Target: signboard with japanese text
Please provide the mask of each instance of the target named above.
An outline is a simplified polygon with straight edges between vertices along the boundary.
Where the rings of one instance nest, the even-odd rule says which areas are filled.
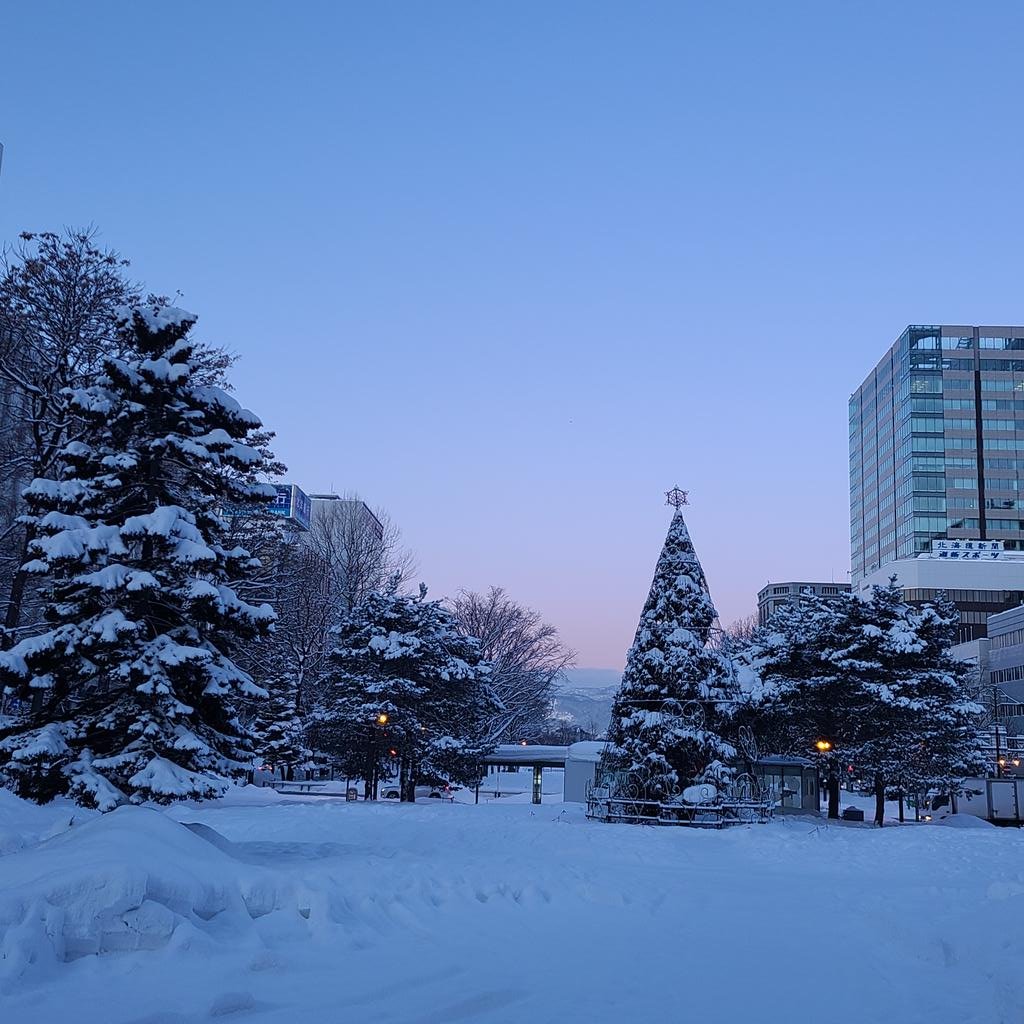
[[[275,496],[270,502],[261,508],[236,505],[225,505],[222,509],[222,513],[230,517],[251,515],[262,511],[291,520],[305,530],[309,530],[311,514],[311,499],[295,484],[277,484],[275,488]]]
[[[1019,559],[1024,557],[1024,552],[1005,550],[1003,540],[980,540],[936,539],[931,542],[931,551],[923,553],[920,557],[936,558],[952,560],[988,560]]]

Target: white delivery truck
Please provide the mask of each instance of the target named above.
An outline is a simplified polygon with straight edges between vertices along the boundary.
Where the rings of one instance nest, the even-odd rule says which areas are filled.
[[[952,800],[947,796],[938,796],[929,801],[929,817],[940,818],[953,813],[973,815],[997,824],[1024,825],[1024,778],[1003,777],[999,778],[970,778],[963,780],[964,792]]]

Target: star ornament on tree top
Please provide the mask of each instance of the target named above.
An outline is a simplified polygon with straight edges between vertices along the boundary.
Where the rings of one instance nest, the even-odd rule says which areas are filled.
[[[666,492],[666,504],[673,506],[678,511],[680,507],[689,504],[688,499],[688,492],[677,487],[677,486]]]

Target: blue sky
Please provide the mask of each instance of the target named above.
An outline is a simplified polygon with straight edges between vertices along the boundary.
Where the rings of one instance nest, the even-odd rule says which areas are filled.
[[[584,665],[622,666],[670,516],[661,493],[676,483],[692,491],[688,522],[724,622],[750,612],[767,579],[847,577],[848,553],[846,398],[906,323],[1021,323],[1022,8],[1017,4],[642,3],[43,3],[0,11],[0,139],[6,150],[0,185],[0,239],[23,230],[95,223],[147,284],[201,314],[202,335],[237,351],[236,393],[278,432],[277,449],[305,489],[356,490],[399,520],[434,596],[498,583],[559,626]]]

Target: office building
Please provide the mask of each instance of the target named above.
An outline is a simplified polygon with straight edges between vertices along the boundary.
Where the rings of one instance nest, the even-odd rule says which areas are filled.
[[[779,607],[786,604],[797,604],[806,595],[810,594],[821,597],[827,597],[850,591],[851,587],[849,583],[782,582],[784,583],[768,583],[758,594],[758,624],[764,626]]]
[[[896,575],[908,599],[916,604],[935,599],[943,590],[961,611],[961,640],[985,636],[987,615],[1021,604],[1024,591],[1024,327],[908,326],[857,390],[849,402],[851,549],[851,579],[858,590]]]
[[[384,539],[384,526],[365,502],[358,498],[344,497],[332,492],[326,493],[314,493],[309,495],[312,505],[312,519],[327,515],[337,517],[335,521],[346,525],[346,529],[364,532],[368,538],[375,538],[377,543],[382,543]]]
[[[245,519],[256,514],[270,514],[285,520],[300,531],[308,531],[311,520],[311,499],[295,484],[283,483],[273,485],[275,489],[275,496],[269,503],[262,505],[225,504],[220,511],[228,517]]]
[[[950,654],[972,665],[975,671],[972,692],[975,699],[986,710],[981,723],[988,737],[987,750],[996,774],[1024,775],[1024,605],[990,616],[987,626],[988,636],[952,648]]]

